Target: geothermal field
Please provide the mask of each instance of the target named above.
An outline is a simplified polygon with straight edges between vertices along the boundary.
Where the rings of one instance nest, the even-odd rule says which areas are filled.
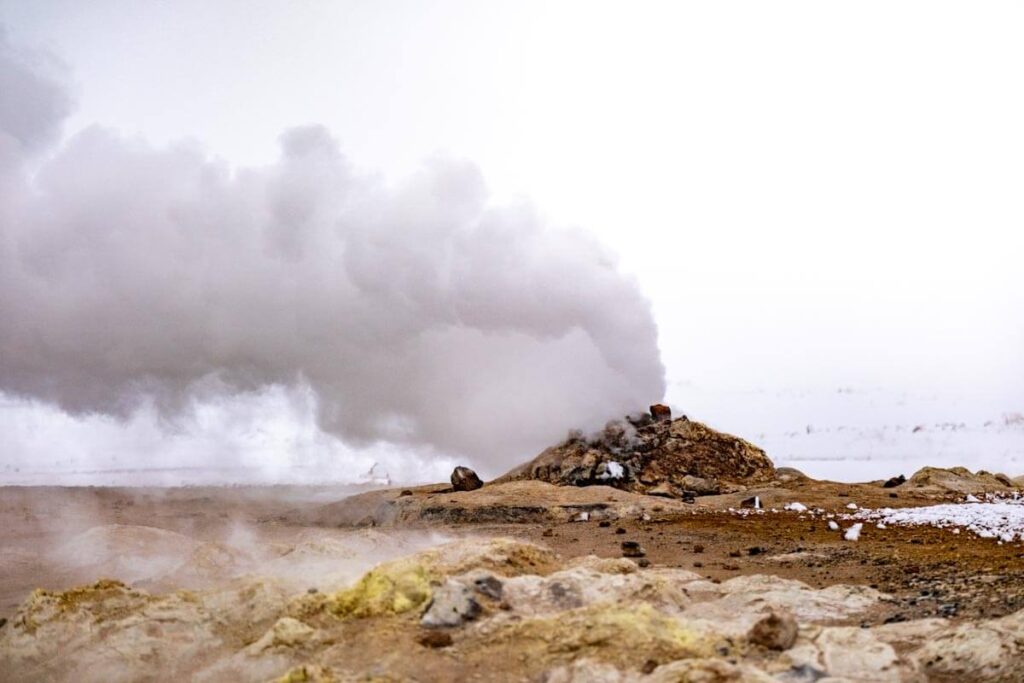
[[[0,0],[0,683],[1024,683],[1024,88],[1024,3],[623,0]]]
[[[72,488],[10,487],[1,491],[0,676],[5,680],[76,681],[186,680],[221,681],[1020,681],[1024,667],[1024,480],[958,468],[926,468],[910,476],[857,484],[816,481],[791,468],[776,468],[757,446],[655,407],[588,437],[574,435],[499,479],[483,484],[471,470],[459,467],[445,484],[347,493],[339,487]]]

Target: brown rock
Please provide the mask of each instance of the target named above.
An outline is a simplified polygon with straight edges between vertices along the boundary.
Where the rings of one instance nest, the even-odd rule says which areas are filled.
[[[786,650],[793,646],[798,632],[798,624],[792,615],[784,611],[774,611],[755,623],[748,634],[748,640],[752,643],[773,650]]]
[[[467,467],[459,466],[454,469],[451,478],[451,482],[452,486],[455,491],[472,491],[483,487],[483,482],[474,471]]]
[[[433,648],[441,648],[450,646],[454,643],[450,633],[444,631],[434,630],[427,630],[419,635],[417,642],[424,647]]]
[[[637,541],[624,541],[621,545],[623,557],[640,558],[644,557],[647,554]]]
[[[672,416],[670,407],[663,404],[654,404],[650,406],[650,413],[655,421],[671,421]]]

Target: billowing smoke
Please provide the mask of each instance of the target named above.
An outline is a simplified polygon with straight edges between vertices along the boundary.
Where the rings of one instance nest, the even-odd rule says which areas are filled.
[[[353,169],[328,131],[318,125],[290,129],[280,137],[281,158],[271,166],[235,170],[190,143],[160,150],[103,128],[91,127],[53,148],[72,103],[57,67],[44,58],[17,50],[0,34],[0,392],[56,404],[68,412],[127,416],[144,402],[171,417],[193,404],[285,386],[312,389],[320,428],[356,445],[383,441],[468,458],[491,469],[510,464],[572,428],[593,426],[662,398],[665,384],[650,307],[633,280],[621,274],[612,258],[584,232],[551,229],[529,205],[491,206],[479,169],[462,161],[431,159],[414,176],[394,185]]]

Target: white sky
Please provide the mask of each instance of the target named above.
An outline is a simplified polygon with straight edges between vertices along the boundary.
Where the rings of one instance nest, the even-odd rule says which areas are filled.
[[[871,390],[898,402],[906,395],[932,397],[919,419],[944,419],[965,401],[978,416],[1024,410],[1024,194],[1024,5],[1013,2],[735,2],[667,3],[537,2],[176,2],[0,0],[0,18],[16,43],[49,48],[70,66],[79,104],[66,133],[97,122],[162,144],[189,136],[236,165],[262,164],[276,157],[278,133],[295,124],[321,123],[333,130],[356,165],[398,177],[437,151],[477,161],[498,196],[528,195],[555,222],[585,226],[616,251],[653,301],[673,402],[733,431],[796,427],[819,418],[776,403],[778,393]]]

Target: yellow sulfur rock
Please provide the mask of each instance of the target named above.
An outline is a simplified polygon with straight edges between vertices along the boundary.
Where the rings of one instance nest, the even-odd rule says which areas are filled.
[[[282,676],[274,680],[272,683],[335,683],[336,679],[329,668],[315,665],[303,665],[291,669]]]
[[[432,576],[430,571],[420,563],[413,560],[401,560],[381,565],[368,572],[352,587],[336,593],[327,600],[327,609],[339,617],[365,617],[403,613],[424,606],[432,596],[431,582]]]

